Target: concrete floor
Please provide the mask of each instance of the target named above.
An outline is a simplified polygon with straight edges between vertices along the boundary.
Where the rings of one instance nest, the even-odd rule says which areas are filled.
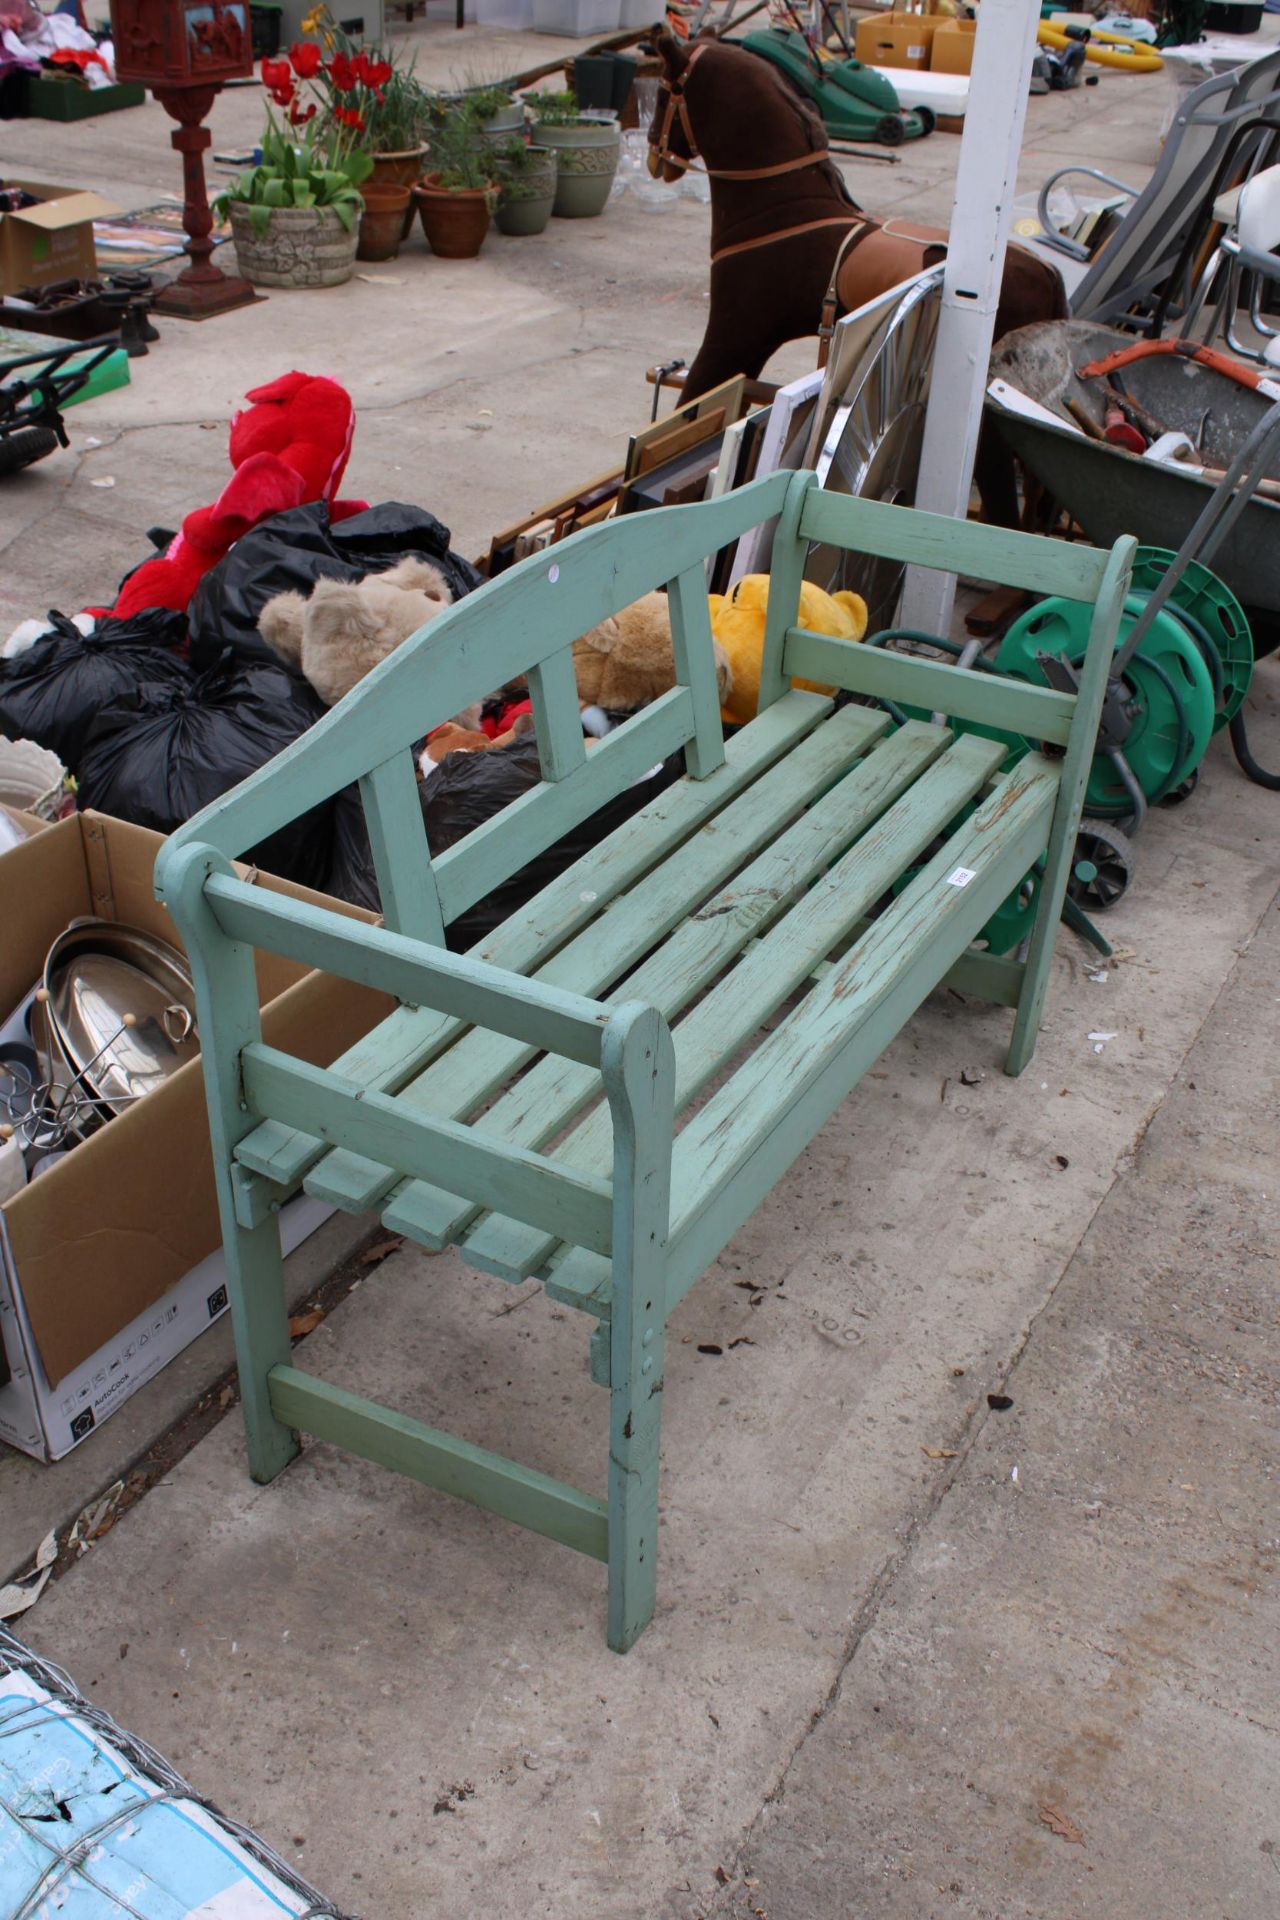
[[[1190,805],[1154,816],[1141,839],[1139,880],[1106,927],[1125,957],[1102,971],[1064,935],[1039,1054],[1017,1083],[999,1073],[1008,1015],[934,999],[681,1306],[669,1345],[659,1614],[627,1660],[607,1654],[598,1566],[319,1445],[266,1490],[248,1482],[237,1421],[224,1420],[24,1617],[31,1641],[346,1906],[374,1920],[480,1917],[844,1920],[865,1914],[1264,1920],[1280,1899],[1280,1708],[1276,1670],[1276,1038],[1280,1023],[1275,798],[1247,785],[1219,740]],[[706,210],[647,216],[624,198],[598,223],[557,223],[540,241],[489,240],[479,263],[451,266],[418,249],[336,293],[286,296],[193,329],[170,323],[129,391],[75,410],[75,446],[7,490],[0,619],[99,598],[139,551],[144,528],[212,495],[226,474],[223,421],[242,388],[292,363],[340,375],[361,407],[351,489],[420,501],[453,525],[465,551],[559,487],[610,465],[646,411],[645,364],[696,347],[705,305]],[[605,1470],[605,1398],[586,1381],[584,1324],[547,1301],[406,1248],[377,1267],[306,1342],[305,1365],[599,1491]],[[1169,84],[1107,75],[1096,90],[1032,101],[1023,184],[1076,156],[1138,180],[1153,161]],[[97,123],[14,129],[26,173],[94,183],[139,206],[173,184],[151,107]],[[890,165],[851,165],[859,198],[945,217],[957,142],[937,135]],[[519,64],[548,46],[431,26],[420,37],[428,72]],[[1280,763],[1280,672],[1265,662],[1253,695],[1255,750]],[[51,1525],[74,1457],[58,1469],[20,1463],[26,1516],[44,1476]],[[218,105],[219,147],[254,130],[257,102],[238,93]]]

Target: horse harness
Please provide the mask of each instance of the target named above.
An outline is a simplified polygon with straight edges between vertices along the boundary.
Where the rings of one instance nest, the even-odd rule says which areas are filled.
[[[662,121],[656,140],[650,139],[650,149],[660,162],[686,172],[702,158],[686,107],[685,92],[693,68],[711,43],[704,42],[694,46],[681,76],[663,79],[662,89],[666,97]],[[824,365],[838,307],[836,286],[839,270],[856,247],[874,231],[892,232],[891,222],[878,221],[854,208],[855,221],[836,255],[824,303],[820,330],[819,366]],[[702,160],[702,169],[710,180],[747,181],[770,179],[828,162],[829,148],[804,153],[773,165],[751,169],[713,169]],[[732,256],[827,228],[849,225],[849,215],[842,214],[824,217],[722,247],[711,255],[712,266]],[[675,153],[669,145],[672,128],[677,119],[689,149],[687,157]]]

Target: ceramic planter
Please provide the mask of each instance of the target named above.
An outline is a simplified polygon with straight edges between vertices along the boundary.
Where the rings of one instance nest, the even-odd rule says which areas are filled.
[[[427,240],[433,252],[444,258],[474,258],[479,252],[489,225],[492,188],[450,190],[439,186],[437,173],[428,173],[413,190]]]
[[[424,172],[427,164],[427,148],[420,145],[409,149],[376,153],[372,155],[373,169],[369,184],[377,187],[400,186],[411,189]],[[407,238],[414,216],[414,204],[410,194],[404,213],[401,239]]]
[[[477,139],[484,144],[501,147],[522,134],[524,127],[524,107],[521,101],[513,98],[496,113],[477,123],[476,131]]]
[[[504,180],[494,222],[502,233],[512,236],[529,236],[543,232],[550,221],[557,188],[558,165],[556,152],[535,146],[529,149],[530,163],[522,173],[508,177]]]
[[[377,185],[370,179],[362,188],[364,210],[359,223],[356,259],[363,261],[385,261],[396,257],[404,234],[412,216],[413,203],[410,186],[406,185]]]
[[[255,286],[283,288],[312,288],[339,285],[349,280],[353,272],[358,238],[358,222],[348,231],[332,208],[272,208],[265,232],[260,236],[253,230],[248,203],[230,201],[228,209],[239,269]]]
[[[608,201],[620,151],[621,135],[616,123],[583,121],[566,126],[535,123],[534,138],[538,145],[555,148],[558,160],[558,178],[553,210],[556,216],[569,218],[594,217],[602,213]]]

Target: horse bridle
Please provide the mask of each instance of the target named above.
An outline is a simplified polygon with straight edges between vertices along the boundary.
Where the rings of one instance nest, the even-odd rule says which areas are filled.
[[[650,151],[664,165],[674,166],[682,172],[688,171],[696,160],[702,160],[702,170],[710,180],[749,181],[775,177],[823,163],[828,157],[826,150],[809,152],[770,166],[752,169],[712,169],[702,159],[689,117],[685,99],[687,83],[697,62],[713,43],[701,42],[693,47],[682,74],[675,77],[664,77],[660,83],[660,97],[666,95],[662,121],[656,141],[650,137]],[[674,153],[669,144],[673,124],[677,118],[689,149],[687,157]]]

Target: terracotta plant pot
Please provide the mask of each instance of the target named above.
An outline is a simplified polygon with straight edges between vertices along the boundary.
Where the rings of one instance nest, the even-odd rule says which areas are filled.
[[[530,163],[521,174],[508,176],[503,182],[500,199],[494,217],[498,229],[508,236],[528,236],[543,232],[549,223],[556,194],[558,167],[556,154],[549,149],[530,147]]]
[[[373,170],[369,184],[380,188],[386,186],[401,186],[411,189],[424,173],[427,162],[427,150],[424,144],[410,149],[384,152],[372,154]],[[414,218],[414,205],[411,195],[403,216],[401,239],[407,238]]]
[[[605,211],[618,162],[621,142],[620,130],[615,123],[584,120],[568,126],[535,123],[533,139],[538,145],[556,148],[559,163],[557,188],[553,211],[557,217],[593,217]]]
[[[429,173],[412,189],[431,251],[442,257],[460,259],[477,257],[489,226],[491,200],[495,192],[493,187],[452,190],[438,186],[438,174]]]
[[[245,202],[229,202],[229,216],[240,272],[256,286],[283,288],[312,288],[339,285],[350,279],[354,268],[358,235],[356,224],[348,231],[333,208],[272,208],[265,233],[255,234],[250,218],[251,209]]]
[[[385,261],[396,257],[407,225],[406,214],[411,218],[413,201],[410,187],[405,185],[378,186],[369,180],[362,189],[364,209],[359,225],[357,259],[363,261]]]

